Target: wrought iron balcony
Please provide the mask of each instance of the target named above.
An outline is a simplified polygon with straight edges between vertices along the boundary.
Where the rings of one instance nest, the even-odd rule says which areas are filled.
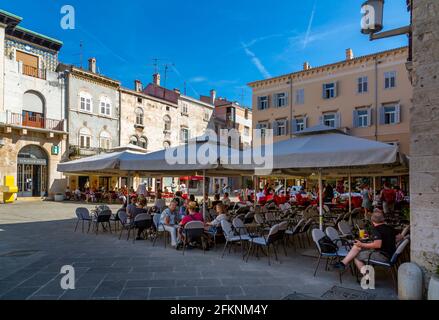
[[[16,126],[27,128],[46,129],[46,130],[64,132],[65,129],[64,120],[60,120],[52,119],[44,117],[44,115],[37,113],[25,111],[21,114],[7,111],[0,116],[0,121],[7,125]]]

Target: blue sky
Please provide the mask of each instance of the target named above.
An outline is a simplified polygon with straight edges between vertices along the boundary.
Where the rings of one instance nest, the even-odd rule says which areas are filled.
[[[246,84],[252,81],[300,70],[304,61],[309,61],[312,67],[344,59],[346,48],[352,48],[357,56],[406,45],[408,39],[404,36],[371,42],[360,32],[360,6],[364,0],[270,0],[163,0],[159,1],[139,0],[87,0],[72,0],[68,2],[56,0],[10,0],[1,2],[0,8],[23,17],[22,26],[64,41],[60,61],[80,65],[79,42],[83,41],[84,65],[89,57],[97,57],[100,72],[110,77],[120,80],[124,86],[132,88],[134,79],[140,79],[145,84],[150,82],[153,71],[153,57],[162,59],[161,63],[173,64],[168,75],[167,87],[183,89],[186,81],[187,94],[196,97],[200,94],[208,94],[210,89],[216,88],[218,95],[251,105],[251,91]],[[403,0],[388,0],[385,6],[385,29],[407,25],[410,17],[406,12]],[[60,26],[61,15],[60,10],[64,4],[72,4],[76,11],[76,30],[63,30]]]

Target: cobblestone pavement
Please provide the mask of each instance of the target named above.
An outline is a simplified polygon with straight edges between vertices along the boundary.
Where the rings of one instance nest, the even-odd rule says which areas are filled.
[[[295,293],[319,299],[334,286],[362,290],[349,271],[343,277],[343,285],[339,281],[336,271],[324,271],[324,265],[314,279],[313,274],[316,263],[314,247],[303,250],[290,249],[287,257],[282,253],[279,257],[282,263],[276,262],[269,266],[266,258],[262,257],[259,261],[252,256],[247,264],[241,259],[240,251],[232,252],[221,259],[222,245],[204,254],[201,250],[195,249],[186,252],[185,256],[175,249],[165,248],[161,239],[154,248],[150,241],[131,242],[125,239],[119,240],[117,235],[108,233],[90,234],[79,232],[74,233],[75,218],[74,209],[80,205],[72,203],[56,203],[36,201],[25,201],[10,205],[0,205],[0,300],[22,299],[39,300],[71,299],[75,300],[94,299],[201,299],[214,300],[227,299],[231,300],[250,299],[281,299]],[[377,289],[372,292],[379,299],[396,299],[389,275],[379,271],[376,281]],[[76,290],[62,291],[60,284],[60,269],[65,265],[75,266]],[[119,206],[111,206],[114,211]]]

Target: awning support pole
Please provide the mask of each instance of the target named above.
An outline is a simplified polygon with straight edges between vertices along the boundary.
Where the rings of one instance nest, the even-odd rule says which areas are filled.
[[[352,212],[352,192],[351,175],[351,171],[349,167],[348,176],[348,180],[349,196],[349,212]]]
[[[203,170],[203,193],[202,197],[203,201],[203,217],[207,216],[206,215],[206,201],[204,199],[206,191],[206,170]]]
[[[320,225],[320,230],[324,231],[323,230],[323,190],[322,171],[322,169],[319,169],[318,179],[319,189],[319,207]]]

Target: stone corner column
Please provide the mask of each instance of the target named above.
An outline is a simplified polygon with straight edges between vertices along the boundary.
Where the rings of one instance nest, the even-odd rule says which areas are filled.
[[[414,89],[413,104],[411,111],[411,148],[410,171],[411,180],[410,184],[411,194],[411,255],[412,261],[419,265],[427,274],[427,280],[439,263],[439,131],[439,0],[414,0],[413,15],[413,72],[412,76]]]

